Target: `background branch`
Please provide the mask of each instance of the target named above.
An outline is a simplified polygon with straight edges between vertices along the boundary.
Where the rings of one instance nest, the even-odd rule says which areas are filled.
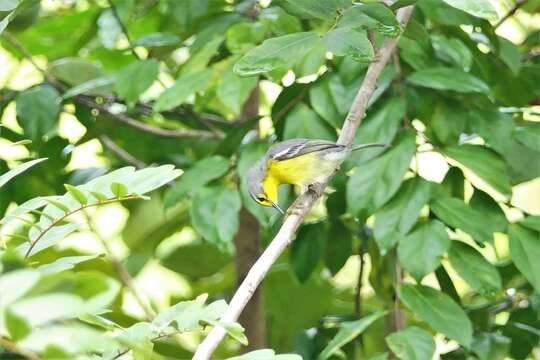
[[[231,300],[228,308],[220,321],[225,323],[237,320],[240,314],[273,264],[292,241],[300,225],[332,177],[331,175],[317,192],[309,192],[300,196],[292,206],[294,210],[287,215],[279,231],[265,251],[253,266]],[[378,53],[378,60],[370,64],[363,82],[354,100],[353,104],[345,121],[338,143],[349,146],[353,143],[356,131],[365,113],[369,101],[376,87],[377,82],[385,66],[388,62],[400,37],[386,39]],[[199,346],[192,360],[208,360],[226,334],[225,329],[219,325],[214,327],[206,338]],[[415,5],[402,8],[398,11],[397,18],[405,27]]]
[[[134,280],[119,259],[114,254],[108,242],[96,228],[91,218],[85,210],[83,213],[86,218],[87,223],[90,230],[97,238],[105,250],[108,258],[114,267],[123,285],[127,288],[134,298],[145,314],[146,320],[151,321],[156,315],[140,294],[135,285]]]
[[[135,168],[140,169],[147,167],[146,163],[138,159],[125,150],[119,146],[111,139],[106,135],[100,135],[99,139],[103,146],[113,153],[120,159],[129,164],[134,166]]]
[[[528,0],[517,0],[513,7],[494,25],[494,29],[496,29],[517,12],[522,6],[526,4]]]

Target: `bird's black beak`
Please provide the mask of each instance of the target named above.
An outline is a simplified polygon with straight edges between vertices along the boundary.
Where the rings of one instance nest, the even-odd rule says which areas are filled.
[[[278,211],[283,215],[285,215],[285,213],[283,209],[276,203],[272,202],[272,207],[276,209]]]

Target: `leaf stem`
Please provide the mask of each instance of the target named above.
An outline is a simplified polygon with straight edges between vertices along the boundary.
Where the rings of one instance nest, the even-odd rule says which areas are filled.
[[[34,241],[30,241],[30,245],[24,256],[26,258],[30,256],[31,252],[36,245],[43,237],[46,233],[70,216],[78,212],[87,208],[102,205],[124,201],[131,200],[140,199],[139,195],[130,195],[125,197],[119,198],[110,199],[102,201],[98,201],[97,203],[86,204],[79,207],[66,213],[62,216],[51,223],[49,226],[42,230],[42,231]]]

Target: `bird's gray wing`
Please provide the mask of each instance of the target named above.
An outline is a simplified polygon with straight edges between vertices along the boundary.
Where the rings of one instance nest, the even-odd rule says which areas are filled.
[[[274,160],[284,160],[307,154],[313,152],[334,149],[344,147],[328,140],[310,139],[291,139],[274,145],[269,149],[268,154],[269,159]]]

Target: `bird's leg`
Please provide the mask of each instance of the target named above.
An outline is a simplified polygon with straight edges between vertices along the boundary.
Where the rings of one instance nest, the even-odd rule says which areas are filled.
[[[308,186],[308,191],[313,193],[314,194],[318,197],[320,197],[323,195],[324,191],[324,184],[323,184],[319,182],[314,182]]]

